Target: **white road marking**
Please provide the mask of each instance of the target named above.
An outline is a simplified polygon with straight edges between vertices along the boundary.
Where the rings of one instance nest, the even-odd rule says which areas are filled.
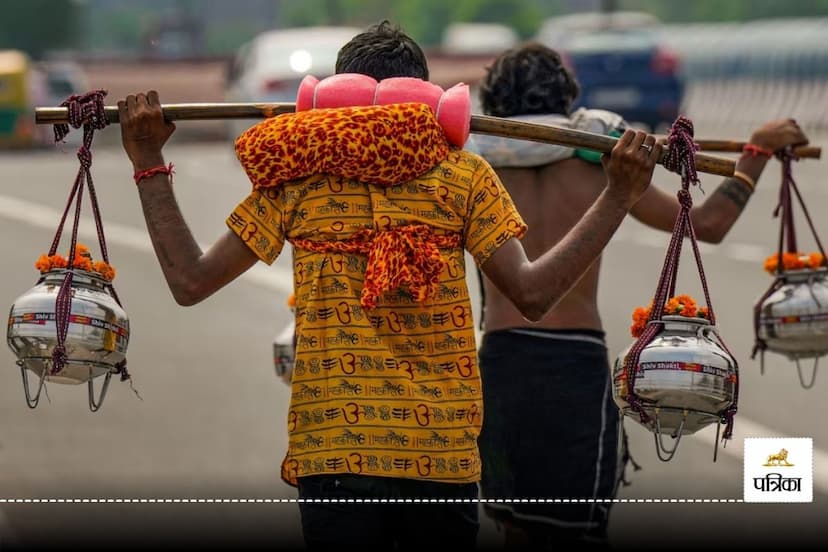
[[[0,217],[54,231],[62,213],[55,209],[21,199],[0,195]],[[150,254],[154,253],[150,240],[145,230],[106,221],[104,227],[108,243],[130,248]],[[266,267],[260,264],[255,266],[241,276],[245,281],[284,293],[291,293],[293,289],[292,274],[287,270],[277,267]],[[737,415],[735,428],[736,434],[726,447],[720,447],[719,452],[741,459],[743,454],[743,437],[785,436],[758,423]],[[759,246],[744,244],[731,244],[720,251],[731,260],[754,262],[765,257]],[[828,493],[828,452],[814,448],[814,485],[819,491]],[[667,243],[658,233],[637,231],[633,232],[619,232],[618,238],[622,241],[636,244],[666,248]],[[97,239],[97,234],[92,219],[83,219],[79,228],[79,235],[86,239]],[[712,443],[711,431],[701,431],[691,437]]]
[[[62,212],[36,203],[7,196],[0,195],[0,217],[55,232]],[[104,220],[104,228],[107,244],[118,245],[154,255],[154,251],[146,230]],[[293,293],[293,275],[286,269],[279,267],[269,267],[261,263],[255,265],[241,276],[243,280],[286,294]],[[83,218],[79,226],[79,236],[85,240],[97,240],[97,232],[92,218]],[[202,250],[207,247],[202,245]]]
[[[762,263],[771,252],[767,247],[751,244],[739,243],[712,244],[704,242],[698,242],[700,253],[705,256],[712,255],[722,256],[730,260],[752,263]],[[613,242],[659,248],[666,251],[670,241],[669,233],[636,228],[629,229],[621,228],[612,238]],[[689,248],[689,241],[683,246]]]

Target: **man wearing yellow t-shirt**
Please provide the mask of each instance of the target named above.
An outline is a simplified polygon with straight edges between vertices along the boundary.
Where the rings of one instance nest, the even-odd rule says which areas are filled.
[[[176,204],[162,149],[175,127],[164,120],[157,92],[151,91],[118,102],[124,148],[132,162],[150,236],[172,294],[180,305],[198,304],[259,261],[274,262],[287,240],[294,248],[297,347],[288,420],[289,446],[282,467],[283,480],[298,487],[305,543],[315,550],[350,544],[362,548],[420,548],[440,542],[454,549],[474,549],[478,530],[477,484],[482,469],[477,442],[484,412],[463,250],[530,320],[540,319],[567,291],[596,258],[650,181],[657,157],[654,137],[631,131],[622,135],[607,162],[608,186],[572,231],[547,253],[530,262],[519,240],[527,229],[493,169],[478,155],[449,146],[430,108],[420,103],[310,111],[273,118],[252,127],[236,140],[236,153],[255,189],[227,218],[229,230],[206,252],[201,252]],[[355,37],[340,50],[336,73],[363,73],[378,80],[401,76],[429,79],[425,55],[411,38],[384,22]],[[361,141],[360,151],[343,154],[325,138],[346,130]],[[404,503],[405,499],[437,499],[430,505]],[[358,172],[348,171],[355,155],[362,156]],[[380,154],[387,147],[400,153],[390,157]],[[355,498],[376,500],[367,504],[346,501]]]

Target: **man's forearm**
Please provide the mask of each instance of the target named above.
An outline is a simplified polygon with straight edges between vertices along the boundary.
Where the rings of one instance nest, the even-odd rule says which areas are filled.
[[[158,174],[141,180],[138,185],[140,198],[147,227],[155,252],[169,287],[176,301],[182,304],[192,304],[195,293],[195,272],[202,252],[185,221],[177,203],[171,184],[171,176],[164,174]]]

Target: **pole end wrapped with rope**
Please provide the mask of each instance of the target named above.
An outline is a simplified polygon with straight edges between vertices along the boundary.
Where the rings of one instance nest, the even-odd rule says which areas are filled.
[[[71,127],[76,129],[84,127],[85,135],[87,125],[90,131],[104,129],[109,123],[105,110],[105,106],[103,101],[107,94],[107,90],[94,90],[81,95],[72,95],[62,102],[59,106],[66,108],[68,113],[68,122],[53,124],[55,142],[62,142],[69,133]]]

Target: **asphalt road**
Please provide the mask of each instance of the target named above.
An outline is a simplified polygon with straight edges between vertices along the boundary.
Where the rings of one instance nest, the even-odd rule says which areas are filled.
[[[295,490],[280,481],[278,468],[286,447],[287,387],[273,374],[271,340],[289,319],[284,303],[291,286],[287,255],[270,267],[257,267],[202,304],[187,309],[176,305],[169,294],[147,238],[129,164],[119,147],[97,147],[92,168],[105,223],[111,260],[119,272],[114,284],[130,317],[129,365],[139,399],[126,383],[113,381],[101,412],[88,411],[85,388],[51,384],[48,397],[34,411],[27,408],[14,356],[5,346],[0,352],[0,439],[0,546],[31,548],[75,544],[87,547],[170,545],[294,547],[302,543]],[[828,509],[828,428],[824,423],[828,377],[820,374],[812,390],[801,388],[794,364],[769,354],[764,376],[750,354],[753,341],[752,304],[771,282],[761,263],[775,248],[778,225],[772,217],[780,175],[775,161],[762,178],[753,199],[723,245],[703,247],[705,268],[722,336],[739,361],[742,385],[734,438],[713,463],[714,433],[711,427],[681,441],[676,455],[669,463],[657,459],[652,434],[630,419],[626,422],[634,459],[643,469],[627,473],[629,481],[613,510],[610,539],[619,548],[647,548],[720,546],[755,548],[780,540],[793,547],[828,543],[825,519]],[[10,305],[37,280],[33,262],[50,244],[78,166],[73,147],[37,152],[0,152],[0,249],[3,253],[0,304]],[[224,218],[250,188],[228,143],[186,144],[173,141],[165,154],[176,167],[175,186],[181,206],[198,240],[207,245],[225,231]],[[606,252],[600,293],[611,356],[629,345],[630,312],[652,296],[669,237],[628,219]],[[815,446],[813,504],[744,504],[742,498],[742,441],[747,436],[811,437]],[[828,221],[820,215],[828,200],[823,161],[801,161],[794,171],[821,233],[828,236]],[[689,255],[679,276],[679,289],[700,298],[702,293]],[[484,519],[480,542],[490,546],[500,541],[496,528]],[[659,169],[656,184],[675,191],[680,178]],[[86,221],[80,238],[93,246],[94,230]],[[720,179],[705,175],[701,186],[710,194]],[[217,499],[221,501],[139,503],[143,500]],[[803,248],[812,247],[804,228],[799,233]],[[112,127],[103,143],[112,144]]]

